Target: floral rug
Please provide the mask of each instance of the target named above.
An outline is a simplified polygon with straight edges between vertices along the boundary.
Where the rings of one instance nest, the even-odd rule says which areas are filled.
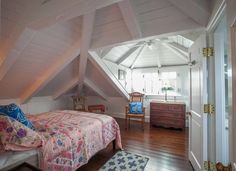
[[[149,159],[149,158],[138,155],[124,151],[119,151],[100,168],[99,171],[144,171],[146,165]]]

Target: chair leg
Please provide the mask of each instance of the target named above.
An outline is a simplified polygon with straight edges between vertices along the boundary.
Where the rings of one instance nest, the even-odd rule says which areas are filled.
[[[129,123],[128,124],[130,130],[130,117],[128,117],[128,121]]]
[[[142,119],[142,128],[144,131],[144,116]]]
[[[125,121],[125,128],[127,131],[127,123],[128,125],[127,120],[128,119],[127,116],[126,114]]]

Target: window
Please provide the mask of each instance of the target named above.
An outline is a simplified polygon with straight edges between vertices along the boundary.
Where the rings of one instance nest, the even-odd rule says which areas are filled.
[[[175,96],[177,92],[177,73],[175,72],[162,72],[161,77],[161,81],[162,79],[161,85],[162,93],[166,93],[162,90],[165,89],[167,90],[169,95],[171,95]]]
[[[175,72],[163,72],[159,73],[155,72],[151,73],[147,73],[133,72],[132,77],[133,92],[134,91],[142,92],[148,95],[163,95],[165,94],[165,90],[163,89],[167,89],[169,95],[173,95],[174,96],[179,95],[177,92],[178,88],[177,87],[177,73]]]
[[[132,76],[133,90],[136,91],[140,92],[144,92],[144,87],[145,83],[144,85],[145,80],[144,79],[144,75],[141,73],[134,73]]]

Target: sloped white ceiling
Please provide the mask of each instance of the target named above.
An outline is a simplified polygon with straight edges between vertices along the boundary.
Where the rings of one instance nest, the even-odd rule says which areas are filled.
[[[190,37],[197,37],[202,33],[200,31],[185,33],[184,36],[180,35],[172,36],[157,38],[153,38],[142,40],[138,40],[133,42],[129,44],[121,45],[113,47],[106,55],[102,57],[100,53],[101,58],[108,61],[125,66],[125,67],[130,68],[133,66],[133,68],[140,68],[170,66],[187,65],[190,61],[188,57],[188,48],[194,43],[190,38],[186,38],[183,36]],[[102,48],[96,51],[103,51]],[[128,53],[130,55],[124,55]],[[123,58],[125,60],[119,60]]]
[[[16,98],[20,96],[24,91],[28,89],[31,84],[41,77],[43,77],[45,70],[49,69],[57,60],[60,60],[60,56],[71,46],[73,42],[80,37],[80,18],[74,18],[76,19],[59,24],[54,25],[50,27],[36,32],[33,38],[29,44],[22,50],[14,64],[11,66],[10,70],[4,77],[0,82],[0,98]]]
[[[69,92],[78,91],[75,86],[80,78],[76,77],[77,72],[76,64],[80,62],[78,57],[80,52],[81,45],[86,43],[90,44],[89,51],[98,51],[99,57],[116,63],[118,59],[139,42],[172,33],[183,32],[187,30],[203,28],[204,26],[195,20],[196,12],[190,16],[178,7],[166,0],[130,0],[126,9],[120,4],[122,0],[104,1],[83,0],[79,1],[62,1],[64,0],[42,2],[37,0],[1,0],[1,19],[2,25],[0,47],[0,99],[19,98],[24,102],[34,96],[52,95],[62,89],[62,94]],[[182,64],[182,60],[178,57],[178,61],[172,57],[177,55],[172,51],[167,50],[157,43],[151,51],[146,47],[141,58],[136,59],[135,67],[146,67],[157,63],[156,60],[157,55],[162,65],[178,64]],[[85,78],[93,82],[92,87],[96,86],[100,93],[109,96],[120,96],[111,81],[107,81],[89,61],[86,67]],[[87,22],[83,20],[83,16],[90,13],[95,10],[95,16],[93,32],[88,33],[82,29]],[[134,51],[127,59],[123,60],[121,64],[130,68],[139,51]],[[193,0],[183,0],[190,6],[192,2],[207,13],[207,8],[203,4]],[[91,40],[81,41],[81,35],[92,35]],[[141,31],[139,37],[133,37],[133,30]],[[85,93],[92,94],[88,85],[84,90]],[[190,39],[197,36],[189,34],[182,35]],[[71,82],[71,86],[66,87],[67,82]],[[134,20],[138,22],[130,25]]]

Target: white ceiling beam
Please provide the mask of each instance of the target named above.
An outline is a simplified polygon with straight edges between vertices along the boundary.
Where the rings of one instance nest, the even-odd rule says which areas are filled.
[[[96,93],[98,94],[96,95],[98,95],[103,99],[107,101],[108,99],[108,95],[107,97],[106,93],[103,92],[93,81],[88,78],[85,78],[84,83],[85,85],[91,89]]]
[[[175,6],[180,10],[186,15],[190,17],[192,19],[197,23],[201,25],[202,26],[207,26],[209,19],[210,14],[209,12],[210,10],[207,3],[202,3],[201,5],[199,0],[168,0],[169,2]]]
[[[106,48],[102,49],[101,55],[100,55],[102,59],[106,57],[106,55],[114,48],[112,47],[110,48]]]
[[[189,33],[183,34],[180,35],[186,39],[190,40],[194,42],[198,37],[198,36],[201,34],[197,35],[193,33],[190,34]]]
[[[77,40],[62,56],[58,58],[58,60],[54,63],[46,70],[41,74],[43,75],[37,76],[37,77],[36,81],[31,84],[21,95],[20,97],[20,101],[21,103],[25,103],[28,100],[46,85],[58,74],[70,63],[79,55],[80,51],[79,49],[80,45],[80,40]]]
[[[142,32],[140,28],[140,25],[137,19],[136,14],[130,1],[129,0],[125,0],[118,3],[118,4],[124,20],[129,31],[132,36],[133,39],[138,39],[142,37]]]
[[[114,88],[126,99],[128,100],[129,99],[129,95],[128,93],[115,76],[108,68],[103,61],[95,52],[89,51],[89,55],[90,53],[89,59],[91,62],[101,73],[113,87]]]
[[[142,45],[144,46],[141,46],[138,53],[130,67],[132,69],[133,69],[136,63],[137,59],[141,56],[143,51],[146,46],[146,44]]]
[[[187,64],[179,64],[175,65],[162,65],[162,67],[158,69],[162,70],[163,68],[167,69],[168,68],[178,68],[182,67],[185,68],[189,68],[189,65]],[[140,69],[142,70],[147,69],[155,69],[156,71],[157,67],[155,66],[148,66],[146,67],[135,67],[134,66],[133,71],[137,70],[141,70]]]
[[[157,55],[157,64],[158,68],[161,68],[162,67],[160,59],[160,55]]]
[[[35,35],[36,31],[35,31],[31,29],[25,29],[21,35],[20,35],[18,40],[15,42],[16,46],[14,46],[14,49],[11,49],[5,59],[0,66],[0,80],[2,80],[9,70],[13,65],[22,52],[29,44]]]
[[[74,78],[68,82],[67,82],[56,91],[53,95],[54,96],[52,96],[55,101],[57,99],[73,88],[78,85],[79,80],[78,77],[76,77]]]
[[[79,79],[78,88],[79,93],[81,93],[84,81],[87,64],[88,55],[88,51],[90,47],[93,30],[94,21],[95,17],[95,11],[92,12],[83,16],[82,27],[81,44],[80,56],[79,63],[79,73],[78,75]]]
[[[165,43],[161,43],[162,45],[170,50],[174,53],[180,58],[186,62],[189,62],[189,57],[177,50],[169,45],[170,44]]]
[[[120,1],[122,0],[51,0],[44,4],[41,4],[39,8],[33,13],[31,18],[30,20],[31,22],[29,26],[35,29],[41,29],[47,27],[56,23],[61,22],[80,16],[90,13],[95,10],[98,9],[111,5]]]
[[[136,45],[132,47],[121,56],[116,62],[117,65],[119,65],[124,61],[133,53],[138,49],[140,48],[141,44],[140,43],[136,44]]]
[[[170,45],[170,46],[178,50],[187,56],[188,54],[188,48],[185,47],[181,45],[174,42],[167,43]]]

